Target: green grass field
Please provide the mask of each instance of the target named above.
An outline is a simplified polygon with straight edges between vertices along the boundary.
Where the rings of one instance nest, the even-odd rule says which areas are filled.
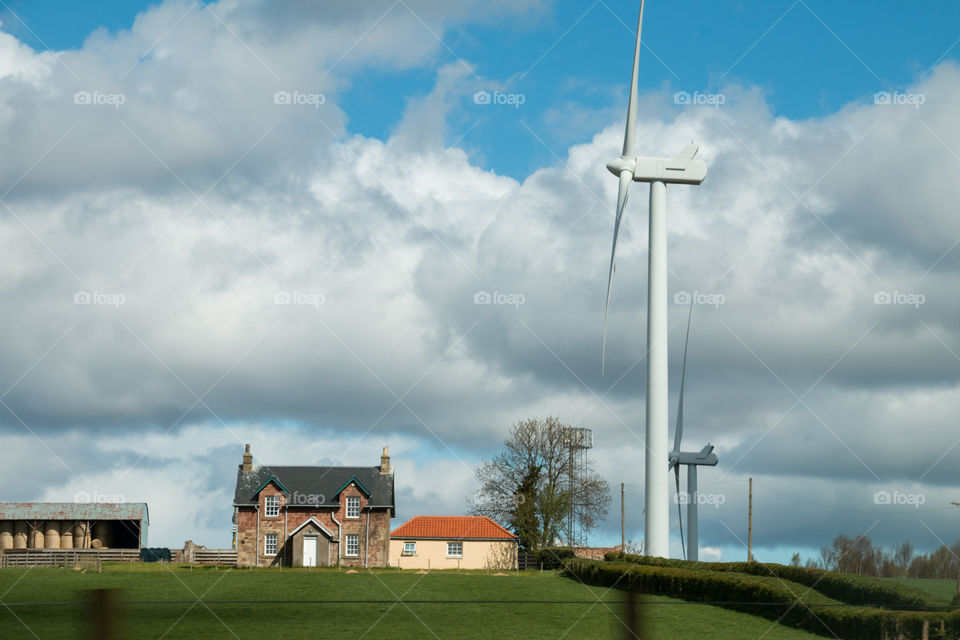
[[[386,570],[348,574],[330,570],[238,570],[188,569],[163,565],[106,566],[102,574],[50,568],[0,570],[0,637],[81,638],[87,624],[84,605],[37,606],[23,603],[83,601],[89,589],[116,588],[118,600],[132,602],[118,606],[119,638],[280,638],[451,638],[624,638],[621,622],[623,592],[588,586],[550,572],[522,572],[501,577],[480,572],[435,572],[424,574]],[[801,640],[819,637],[756,617],[719,608],[657,597],[644,607],[650,637],[705,637],[725,639]],[[223,603],[227,600],[260,601]],[[380,600],[363,603],[350,600]],[[264,600],[294,601],[270,603]]]
[[[957,592],[957,581],[953,579],[915,578],[895,578],[894,581],[926,592],[937,597],[941,598],[949,603]]]

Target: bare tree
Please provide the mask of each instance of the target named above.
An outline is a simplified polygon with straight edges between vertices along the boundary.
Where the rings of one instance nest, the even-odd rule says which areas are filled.
[[[487,516],[516,532],[522,549],[537,549],[555,544],[568,537],[568,518],[572,504],[577,504],[575,526],[588,531],[607,515],[611,500],[608,483],[595,471],[592,462],[588,461],[581,485],[569,487],[570,450],[569,446],[570,428],[551,416],[544,420],[533,418],[516,422],[504,443],[505,449],[491,460],[482,464],[476,471],[479,487],[472,510],[474,514]]]

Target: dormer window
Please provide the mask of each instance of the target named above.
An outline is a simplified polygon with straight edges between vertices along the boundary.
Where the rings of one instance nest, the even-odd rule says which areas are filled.
[[[346,518],[359,518],[360,512],[360,498],[355,496],[350,496],[346,498]]]
[[[279,496],[274,495],[265,497],[265,517],[278,517],[279,513],[280,503]]]

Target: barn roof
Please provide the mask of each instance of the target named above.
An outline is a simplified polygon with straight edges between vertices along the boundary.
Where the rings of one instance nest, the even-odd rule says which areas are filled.
[[[489,518],[481,516],[415,516],[392,532],[391,538],[417,539],[472,540],[517,540],[516,536]]]
[[[150,524],[147,503],[110,503],[88,502],[63,503],[23,502],[0,502],[0,520],[138,520]]]
[[[250,472],[243,472],[241,467],[238,471],[234,502],[235,506],[250,506],[258,504],[257,495],[270,478],[274,478],[288,496],[288,507],[339,506],[338,496],[351,482],[355,482],[363,493],[368,496],[368,504],[372,507],[390,508],[392,514],[395,509],[393,474],[381,474],[379,466],[363,467],[294,466],[256,465]]]

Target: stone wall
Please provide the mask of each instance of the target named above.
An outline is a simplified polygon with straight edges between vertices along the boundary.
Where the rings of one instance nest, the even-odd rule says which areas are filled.
[[[254,507],[242,507],[238,509],[237,536],[237,555],[239,567],[293,566],[295,560],[291,534],[301,525],[312,517],[333,534],[330,544],[331,564],[353,567],[383,567],[389,565],[389,547],[390,517],[385,509],[378,509],[372,512],[367,511],[367,499],[354,483],[344,489],[339,498],[339,505],[336,509],[320,508],[290,504],[279,488],[270,484],[260,492],[259,514]],[[265,516],[265,498],[272,495],[280,496],[280,511],[277,517],[269,518]],[[278,555],[266,555],[263,549],[265,534],[276,533],[278,537]],[[356,518],[346,518],[346,498],[351,496],[360,497],[360,515]],[[355,557],[346,557],[346,537],[350,533],[358,536],[359,554]],[[259,518],[259,540],[257,528],[258,514]]]

